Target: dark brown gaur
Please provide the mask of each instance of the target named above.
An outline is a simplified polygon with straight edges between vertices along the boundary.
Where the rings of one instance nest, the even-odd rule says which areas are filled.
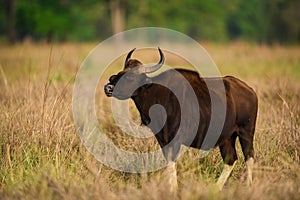
[[[209,90],[206,83],[209,81],[213,82],[215,78],[201,78],[197,72],[184,69],[176,69],[177,74],[172,70],[168,70],[154,77],[148,77],[147,74],[154,72],[161,68],[165,59],[163,53],[159,47],[160,60],[156,65],[150,66],[145,66],[139,61],[135,59],[130,59],[135,49],[129,52],[125,60],[124,69],[116,75],[109,77],[109,83],[104,86],[104,90],[108,98],[112,96],[121,100],[131,98],[134,102],[140,114],[141,120],[143,125],[156,124],[161,124],[161,117],[154,118],[149,116],[149,110],[153,105],[158,104],[162,105],[165,109],[167,118],[161,129],[155,136],[159,144],[162,148],[172,141],[176,134],[180,125],[181,112],[179,103],[175,95],[167,88],[159,84],[154,84],[157,82],[162,82],[171,84],[181,90],[185,90],[185,86],[179,78],[178,73],[187,80],[192,87],[196,95],[198,101],[200,116],[198,131],[191,144],[186,144],[181,140],[181,144],[200,149],[207,132],[211,119],[211,100]],[[222,189],[232,170],[237,159],[235,144],[237,136],[240,142],[247,166],[247,184],[252,185],[252,171],[254,160],[253,140],[257,115],[258,103],[256,94],[252,88],[242,81],[232,76],[227,76],[220,79],[224,82],[226,97],[225,102],[227,111],[223,128],[219,138],[215,146],[219,147],[224,163],[224,169],[217,182],[218,187]],[[178,146],[173,148],[168,153],[163,148],[163,152],[168,162],[173,164],[168,165],[173,169],[170,180],[173,188],[177,187],[175,160],[179,151]],[[124,79],[122,85],[117,91],[115,88],[122,76]],[[154,126],[149,127],[153,132],[158,129]],[[211,90],[218,90],[218,87]],[[141,85],[138,89],[136,85]],[[171,156],[168,155],[171,151]]]

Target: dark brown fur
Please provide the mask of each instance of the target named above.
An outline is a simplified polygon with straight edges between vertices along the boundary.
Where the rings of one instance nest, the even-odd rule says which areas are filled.
[[[181,82],[179,76],[171,70],[166,71],[157,76],[151,78],[142,73],[140,74],[131,70],[140,65],[139,61],[131,59],[123,71],[118,74],[111,77],[108,85],[115,86],[120,78],[127,72],[135,78],[123,84],[121,92],[114,91],[112,95],[117,98],[121,99],[132,98],[140,114],[142,123],[147,126],[153,120],[154,124],[150,129],[155,130],[159,127],[163,127],[155,136],[157,140],[162,148],[174,139],[180,125],[181,113],[179,102],[174,94],[166,87],[154,83],[157,82],[167,83],[184,90],[186,86]],[[226,164],[232,165],[237,158],[235,142],[238,136],[246,160],[254,156],[253,141],[258,105],[257,97],[252,88],[237,78],[231,76],[227,76],[222,78],[225,87],[226,95],[226,101],[221,99],[220,103],[227,103],[227,108],[226,117],[223,129],[219,138],[215,146],[219,147],[223,159]],[[200,121],[196,135],[191,144],[186,144],[184,140],[177,141],[169,150],[163,149],[165,156],[168,160],[175,160],[179,151],[180,145],[182,144],[199,149],[209,150],[213,146],[202,146],[203,140],[207,133],[208,127],[211,122],[211,100],[210,93],[218,97],[219,93],[219,88],[208,88],[206,83],[217,81],[213,78],[201,78],[197,72],[183,69],[176,69],[189,83],[192,87],[197,97],[200,110]],[[165,124],[161,124],[161,116],[155,116],[151,119],[149,115],[149,109],[155,104],[160,104],[165,108],[167,116]],[[142,82],[144,85],[136,90],[129,96],[125,94],[134,85]],[[171,151],[171,158],[168,155]]]

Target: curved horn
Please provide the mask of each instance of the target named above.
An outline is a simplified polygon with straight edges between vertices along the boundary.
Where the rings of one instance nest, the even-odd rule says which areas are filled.
[[[141,72],[146,73],[151,73],[156,71],[161,68],[163,64],[165,59],[164,56],[164,55],[159,47],[158,46],[158,50],[160,54],[160,60],[157,64],[153,66],[147,66],[149,67],[144,66],[140,68]]]
[[[135,48],[131,50],[128,54],[125,60],[124,65],[124,70],[126,67],[127,62],[130,60],[132,54],[135,50],[137,48]]]

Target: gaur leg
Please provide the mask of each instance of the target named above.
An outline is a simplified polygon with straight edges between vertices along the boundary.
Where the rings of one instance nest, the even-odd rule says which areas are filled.
[[[239,139],[242,149],[245,159],[247,167],[247,185],[250,186],[252,185],[252,174],[254,162],[254,155],[253,142],[254,132],[254,128],[250,129],[250,130],[246,127],[244,128],[240,128],[239,133]]]
[[[177,177],[176,166],[175,162],[169,162],[167,167],[166,168],[164,172],[164,175],[167,180],[167,184],[170,192],[173,193],[177,191],[178,187]]]
[[[237,137],[236,133],[234,133],[231,138],[226,140],[219,146],[222,158],[223,158],[224,163],[224,167],[222,172],[217,182],[217,185],[220,190],[222,190],[224,186],[234,167],[237,157],[235,146],[236,137]]]
[[[175,160],[178,154],[180,149],[180,145],[179,144],[175,144],[171,146],[167,146],[162,149],[163,151],[163,153],[168,163],[168,164],[165,170],[164,175],[167,179],[167,183],[169,187],[169,191],[172,193],[176,192],[178,188],[177,175],[176,169]]]

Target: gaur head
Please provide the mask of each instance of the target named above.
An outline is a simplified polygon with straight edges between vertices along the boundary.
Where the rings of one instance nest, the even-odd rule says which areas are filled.
[[[107,96],[110,97],[112,96],[122,100],[130,98],[136,96],[138,93],[138,89],[144,87],[149,87],[152,83],[151,78],[145,74],[154,72],[159,69],[163,65],[164,61],[164,56],[160,48],[158,48],[160,55],[160,61],[156,64],[152,66],[145,66],[139,61],[135,59],[131,59],[131,56],[135,49],[135,48],[129,52],[125,60],[124,66],[124,70],[115,75],[113,75],[109,78],[109,82],[104,87],[104,91]]]

